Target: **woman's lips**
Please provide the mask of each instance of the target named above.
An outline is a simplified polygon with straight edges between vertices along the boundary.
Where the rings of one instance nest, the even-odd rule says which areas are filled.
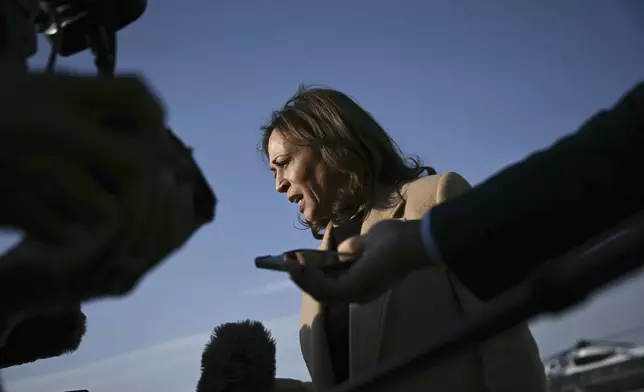
[[[298,206],[299,204],[299,209],[300,213],[303,213],[304,211],[304,199],[303,199],[299,201]]]

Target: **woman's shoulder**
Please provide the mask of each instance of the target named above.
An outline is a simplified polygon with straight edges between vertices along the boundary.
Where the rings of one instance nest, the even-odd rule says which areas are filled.
[[[472,188],[464,177],[454,172],[446,172],[422,177],[408,183],[403,187],[402,192],[406,202],[405,215],[408,219],[418,219],[428,211],[433,206]]]

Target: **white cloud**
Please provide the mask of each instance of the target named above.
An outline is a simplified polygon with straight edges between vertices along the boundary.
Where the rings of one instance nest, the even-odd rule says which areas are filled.
[[[92,392],[133,391],[142,392],[170,392],[194,390],[195,386],[200,374],[200,359],[203,348],[209,337],[209,332],[180,338],[164,343],[94,362],[74,369],[15,380],[5,380],[6,392],[28,392],[61,391],[86,388]],[[268,320],[264,324],[272,333],[277,342],[277,355],[278,377],[308,379],[308,375],[300,353],[298,338],[298,324],[299,314]]]
[[[288,279],[272,282],[258,287],[254,287],[246,290],[242,292],[242,296],[260,296],[274,294],[278,293],[292,289],[295,290],[295,286],[292,281]]]

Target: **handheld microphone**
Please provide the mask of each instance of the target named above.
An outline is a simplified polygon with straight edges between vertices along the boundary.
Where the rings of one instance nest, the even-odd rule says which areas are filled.
[[[222,324],[215,328],[209,342],[205,346],[202,356],[201,365],[202,373],[195,392],[269,392],[274,390],[275,386],[276,362],[276,344],[270,333],[261,322],[246,320],[246,321]]]

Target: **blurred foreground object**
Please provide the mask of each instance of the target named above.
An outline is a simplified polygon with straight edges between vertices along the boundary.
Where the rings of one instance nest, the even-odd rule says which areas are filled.
[[[179,248],[203,225],[213,220],[216,199],[188,148],[163,126],[164,118],[162,107],[141,81],[134,77],[98,78],[54,74],[17,76],[4,83],[0,97],[1,127],[0,160],[4,178],[13,180],[2,185],[5,201],[0,207],[1,224],[23,230],[26,238],[0,258],[0,311],[20,311],[30,304],[45,308],[49,304],[83,301],[95,298],[128,294],[151,268]]]
[[[0,369],[24,364],[47,358],[58,356],[75,351],[79,346],[86,331],[86,318],[79,307],[75,309],[67,309],[52,313],[42,313],[25,319],[8,335],[5,346],[0,347]]]
[[[270,333],[259,321],[247,321],[223,324],[215,328],[209,341],[204,348],[201,363],[202,373],[196,389],[197,392],[271,392],[275,390],[276,354],[275,342]]]
[[[564,392],[574,390],[574,386],[584,391],[639,391],[644,390],[644,345],[612,341],[596,340],[581,340],[571,348],[550,357],[543,362],[548,378],[549,387],[551,392]]]
[[[1,64],[24,63],[36,51],[35,34],[42,31],[50,38],[53,50],[47,70],[52,71],[57,54],[70,55],[88,48],[92,51],[100,77],[26,74],[26,68],[7,67],[0,77],[3,88],[0,99],[3,122],[1,131],[0,158],[3,178],[18,181],[13,185],[3,184],[5,197],[0,210],[1,225],[22,230],[26,235],[24,241],[5,254],[0,261],[0,312],[20,311],[25,306],[47,307],[52,304],[87,300],[100,297],[124,295],[133,289],[143,275],[187,241],[198,228],[214,219],[215,196],[192,156],[192,151],[167,128],[163,106],[143,82],[134,77],[113,76],[116,62],[116,32],[138,18],[145,10],[146,2],[142,0],[98,0],[90,2],[75,0],[8,0],[0,4],[3,40],[0,45]]]
[[[67,56],[90,48],[95,57],[95,64],[101,76],[113,76],[116,60],[116,32],[139,18],[146,8],[146,0],[2,0],[0,4],[0,112],[0,170],[4,180],[0,188],[0,227],[19,229],[24,235],[24,240],[0,258],[0,345],[5,366],[60,354],[77,346],[84,331],[84,315],[82,332],[72,320],[74,315],[68,314],[70,324],[51,315],[54,310],[94,298],[126,294],[133,289],[142,277],[162,260],[182,246],[198,228],[214,219],[216,199],[188,148],[167,128],[163,106],[139,78],[122,76],[110,78],[53,74],[57,54]],[[27,73],[27,59],[37,52],[36,33],[44,33],[50,39],[52,51],[44,74]],[[33,350],[23,339],[39,328],[47,328],[50,322],[63,329],[51,328],[43,351]]]
[[[27,72],[27,59],[37,52],[36,34],[41,33],[47,37],[51,46],[51,54],[46,69],[52,71],[55,65],[56,56],[70,56],[91,48],[96,57],[98,69],[106,62],[116,63],[116,33],[139,19],[147,9],[147,0],[3,0],[0,4],[0,17],[3,22],[0,26],[0,68],[5,72]]]
[[[110,36],[139,19],[147,9],[147,0],[95,0],[91,1],[81,0],[38,0],[38,11],[35,21],[37,31],[44,34],[56,49],[58,55],[65,56],[70,56],[88,49],[93,49],[95,44],[92,40],[96,34],[106,34]]]

